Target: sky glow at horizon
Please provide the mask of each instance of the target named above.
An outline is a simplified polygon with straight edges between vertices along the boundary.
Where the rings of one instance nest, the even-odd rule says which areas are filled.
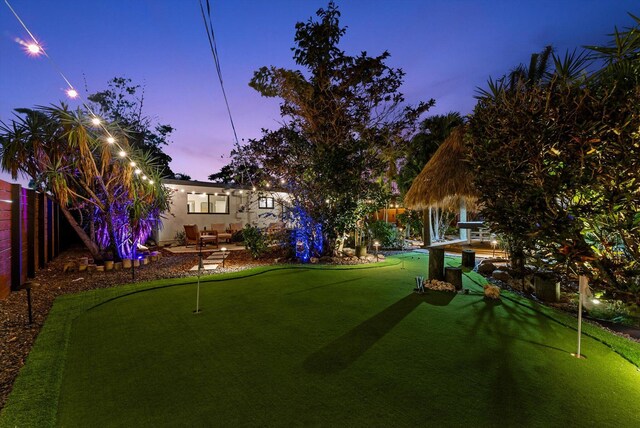
[[[133,83],[145,86],[144,113],[176,129],[165,151],[173,158],[172,169],[202,181],[226,164],[233,142],[233,135],[217,78],[197,0],[75,1],[11,0],[12,6],[82,96],[105,89],[110,78],[121,76],[133,79]],[[349,27],[341,45],[351,56],[363,51],[373,56],[388,50],[391,56],[387,64],[405,70],[405,84],[401,89],[409,103],[435,98],[437,104],[426,115],[458,111],[469,114],[474,106],[473,96],[477,86],[483,86],[489,77],[499,77],[520,63],[527,63],[531,54],[552,43],[560,54],[587,44],[603,44],[616,25],[622,29],[633,22],[626,12],[640,14],[636,1],[551,1],[525,2],[498,1],[338,0],[342,25]],[[265,64],[296,69],[291,53],[296,22],[309,20],[326,1],[296,0],[226,0],[210,2],[225,86],[240,139],[259,138],[261,128],[276,129],[281,121],[277,100],[264,98],[247,85],[254,71]],[[69,99],[65,93],[69,88],[43,55],[28,55],[16,39],[33,42],[4,4],[0,2],[0,121],[11,122],[14,108],[66,103],[75,108],[81,101]]]

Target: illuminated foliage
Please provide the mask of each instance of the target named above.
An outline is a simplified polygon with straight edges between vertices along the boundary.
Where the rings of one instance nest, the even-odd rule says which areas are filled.
[[[470,123],[471,139],[469,161],[473,167],[485,219],[489,221],[494,231],[504,234],[512,251],[513,261],[521,264],[526,254],[535,258],[539,263],[562,272],[583,272],[618,290],[640,292],[640,139],[640,31],[635,27],[617,35],[611,47],[591,49],[596,55],[568,54],[563,58],[553,55],[554,69],[535,84],[520,80],[507,84],[503,78],[491,83],[489,90],[482,91]],[[596,70],[587,75],[585,69]]]

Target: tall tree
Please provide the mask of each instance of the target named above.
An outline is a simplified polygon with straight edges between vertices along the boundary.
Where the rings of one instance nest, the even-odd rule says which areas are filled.
[[[160,168],[161,175],[167,178],[174,178],[175,176],[169,165],[172,159],[163,150],[163,146],[167,146],[170,142],[169,138],[174,128],[167,124],[154,124],[152,118],[143,114],[144,100],[144,89],[139,85],[133,85],[131,79],[122,77],[115,77],[108,82],[107,90],[97,92],[87,97],[96,107],[95,112],[107,120],[118,123],[123,129],[127,130],[128,138],[131,146],[149,154],[154,161]]]
[[[404,71],[387,66],[388,52],[372,57],[363,52],[357,56],[348,56],[338,45],[347,30],[339,24],[340,13],[334,3],[330,2],[326,9],[317,10],[317,20],[296,23],[295,44],[292,58],[303,70],[292,70],[275,67],[263,67],[255,72],[249,85],[266,97],[281,98],[280,110],[286,124],[277,131],[265,131],[261,139],[249,142],[246,152],[255,164],[263,168],[266,175],[280,179],[285,183],[298,205],[316,221],[324,225],[324,232],[332,243],[353,227],[366,208],[366,203],[382,190],[376,180],[388,166],[389,152],[396,150],[412,129],[420,115],[433,104],[432,100],[413,107],[403,107],[404,98],[399,89],[403,81]]]

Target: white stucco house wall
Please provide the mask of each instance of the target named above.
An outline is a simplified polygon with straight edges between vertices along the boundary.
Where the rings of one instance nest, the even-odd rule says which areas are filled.
[[[170,210],[163,217],[163,225],[154,234],[155,241],[161,245],[174,242],[177,233],[184,231],[183,224],[196,224],[201,231],[205,228],[210,229],[212,224],[223,223],[227,225],[234,223],[250,224],[262,228],[267,228],[273,222],[284,221],[283,215],[288,195],[287,193],[268,189],[254,189],[250,187],[231,184],[216,183],[187,180],[177,180],[167,179],[162,181],[171,192]]]

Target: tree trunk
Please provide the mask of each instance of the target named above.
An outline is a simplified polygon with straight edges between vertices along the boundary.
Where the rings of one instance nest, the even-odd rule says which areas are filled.
[[[113,224],[113,219],[111,213],[111,205],[107,205],[105,212],[105,220],[107,224],[107,230],[109,235],[110,241],[109,247],[108,247],[111,251],[115,262],[123,261],[121,255],[118,249],[117,241]]]
[[[76,220],[66,207],[60,204],[60,209],[71,226],[77,234],[82,241],[85,246],[90,252],[92,256],[95,261],[102,261],[102,256],[96,243],[92,241],[83,228],[78,224]]]

